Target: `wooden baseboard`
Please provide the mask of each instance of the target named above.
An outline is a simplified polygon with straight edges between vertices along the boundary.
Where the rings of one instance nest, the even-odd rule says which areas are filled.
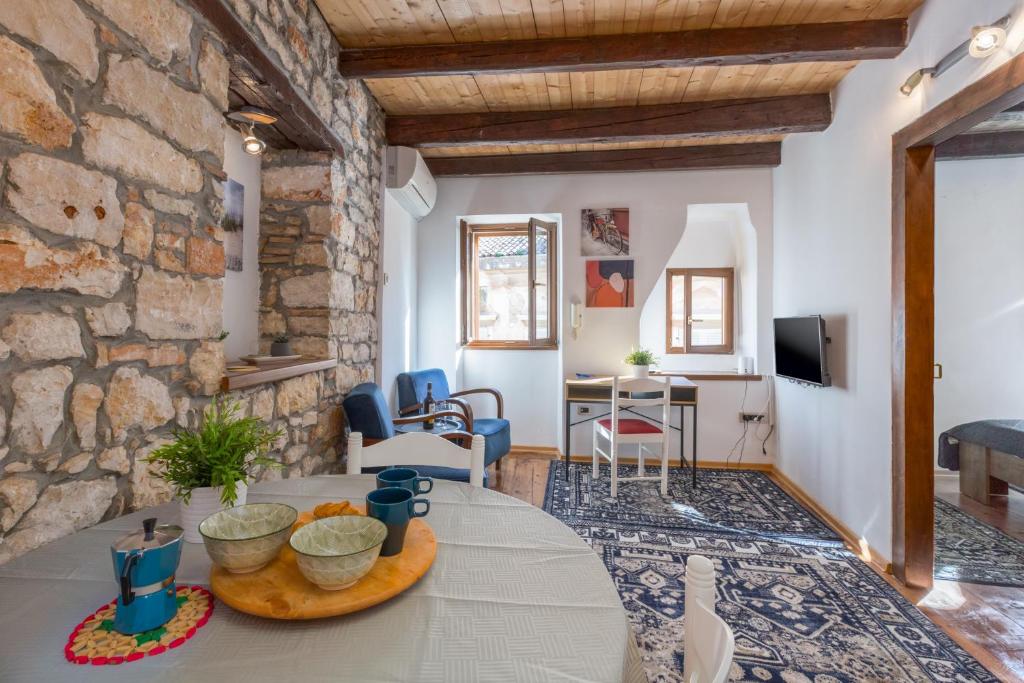
[[[512,445],[509,452],[509,456],[514,457],[547,457],[551,459],[555,459],[561,457],[560,449],[553,447],[518,445]]]
[[[859,539],[857,535],[831,514],[813,498],[778,469],[773,467],[771,471],[771,476],[784,490],[817,515],[829,526],[838,533],[850,550],[856,554],[864,561],[883,573],[892,574],[892,563],[883,555],[873,548],[863,539]]]

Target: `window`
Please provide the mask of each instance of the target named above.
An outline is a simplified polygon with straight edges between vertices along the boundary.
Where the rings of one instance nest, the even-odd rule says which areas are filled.
[[[666,274],[666,308],[667,354],[695,353],[718,354],[733,354],[733,293],[734,269],[667,269]]]
[[[557,294],[556,290],[557,244],[555,224],[532,219],[527,224],[505,225],[471,225],[465,222],[461,224],[462,326],[463,344],[471,347],[486,348],[556,348]]]

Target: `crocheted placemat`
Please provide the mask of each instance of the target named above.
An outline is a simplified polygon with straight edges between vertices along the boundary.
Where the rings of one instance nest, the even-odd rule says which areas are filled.
[[[113,627],[116,608],[116,599],[100,608],[77,626],[70,635],[64,650],[67,660],[75,664],[112,665],[135,661],[148,656],[155,656],[183,644],[208,622],[214,606],[214,600],[210,592],[199,586],[178,586],[177,591],[178,609],[176,615],[164,625],[146,632],[129,635],[118,633]]]

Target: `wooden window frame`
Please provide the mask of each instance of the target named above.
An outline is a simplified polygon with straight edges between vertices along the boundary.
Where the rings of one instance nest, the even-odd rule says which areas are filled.
[[[553,350],[558,348],[558,278],[557,224],[530,218],[529,223],[475,225],[462,220],[460,224],[460,278],[461,344],[466,348],[497,350]],[[526,234],[529,243],[528,270],[529,291],[528,298],[528,340],[479,340],[478,300],[475,294],[477,290],[477,244],[481,236],[495,234]],[[548,231],[548,307],[548,337],[537,337],[536,330],[536,257],[534,248],[538,227]]]
[[[666,272],[665,288],[666,302],[666,354],[711,354],[724,355],[734,353],[734,292],[735,270],[731,268],[668,268]],[[692,317],[692,280],[694,276],[717,277],[725,279],[724,289],[723,334],[725,343],[721,345],[694,347],[692,343],[692,325],[689,321]],[[685,326],[684,347],[672,346],[672,318],[673,310],[672,285],[673,277],[684,277],[684,311],[687,322]]]

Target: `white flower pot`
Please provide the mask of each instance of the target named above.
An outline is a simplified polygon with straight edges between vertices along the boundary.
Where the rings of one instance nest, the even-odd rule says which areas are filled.
[[[183,500],[179,500],[181,525],[184,531],[183,537],[186,542],[193,543],[202,543],[203,539],[199,531],[199,524],[207,517],[227,507],[221,503],[221,487],[201,487],[192,490],[190,501],[186,504]],[[236,506],[244,505],[246,501],[247,489],[247,482],[239,481],[236,485]]]
[[[635,378],[648,378],[649,374],[650,366],[648,365],[630,365],[632,376]]]

